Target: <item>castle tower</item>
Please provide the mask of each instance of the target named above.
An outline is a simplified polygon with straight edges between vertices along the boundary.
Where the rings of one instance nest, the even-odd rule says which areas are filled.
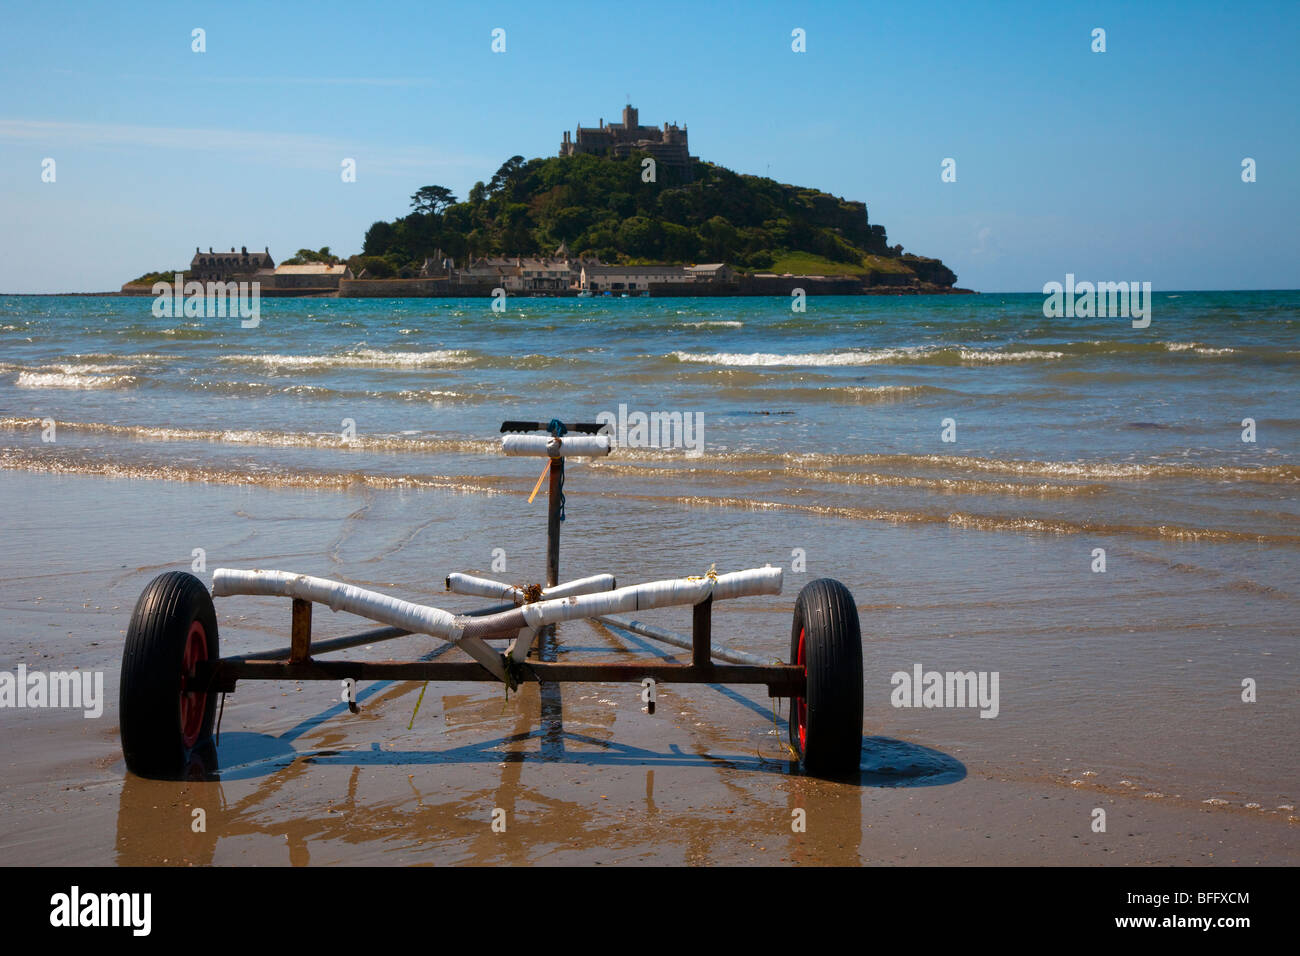
[[[689,154],[686,126],[679,127],[674,123],[664,122],[661,128],[655,125],[641,127],[639,117],[639,111],[629,103],[622,109],[622,123],[605,124],[602,116],[597,127],[585,127],[579,124],[574,135],[564,130],[559,152],[560,157],[584,154],[608,156],[617,159],[623,159],[636,152],[648,152],[662,165],[689,181],[693,176],[692,164],[698,160]]]

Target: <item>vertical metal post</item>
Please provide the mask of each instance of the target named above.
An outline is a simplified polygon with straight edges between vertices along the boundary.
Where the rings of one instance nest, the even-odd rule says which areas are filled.
[[[564,457],[550,458],[549,479],[549,498],[547,536],[547,587],[555,587],[559,582],[559,562],[561,487],[564,470]]]
[[[311,631],[312,606],[310,601],[294,598],[292,604],[291,633],[291,646],[290,661],[294,663],[306,662],[309,658]]]
[[[539,686],[539,698],[542,732],[541,754],[548,759],[558,759],[564,756],[564,734],[561,690],[558,683],[553,681],[540,681]],[[559,581],[559,559],[561,494],[564,466],[564,457],[550,458],[549,475],[547,541],[547,587],[554,587]],[[537,636],[536,656],[543,662],[555,662],[558,657],[558,644],[556,638],[556,625],[552,624],[541,629]]]
[[[711,609],[713,599],[711,595],[703,601],[693,606],[692,627],[692,662],[694,666],[708,668],[711,664]]]

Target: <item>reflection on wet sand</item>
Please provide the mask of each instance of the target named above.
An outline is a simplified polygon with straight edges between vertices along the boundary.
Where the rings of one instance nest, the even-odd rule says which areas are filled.
[[[678,716],[646,731],[680,738],[687,723],[694,754],[673,742],[651,746],[615,735],[618,708],[572,694],[573,727],[566,731],[560,688],[525,684],[508,710],[496,690],[442,696],[443,728],[428,750],[395,749],[374,739],[362,744],[353,730],[386,727],[413,707],[420,683],[378,683],[358,693],[361,717],[351,717],[342,702],[315,714],[279,736],[225,731],[218,747],[180,781],[153,781],[126,774],[120,800],[116,849],[119,865],[241,863],[245,851],[264,859],[267,838],[285,842],[289,865],[336,861],[465,864],[628,862],[705,864],[718,861],[720,848],[751,844],[756,858],[839,865],[864,863],[862,804],[868,788],[941,785],[963,779],[965,767],[948,755],[897,740],[866,737],[859,779],[833,782],[804,776],[789,756],[770,756],[769,710],[731,688],[711,686],[702,701],[667,693]],[[611,652],[649,651],[668,658],[662,649],[627,634],[596,628]],[[757,718],[745,733],[762,737],[755,752],[747,753],[735,731],[736,709],[728,704],[737,701]],[[806,811],[807,831],[790,826],[796,808]],[[504,810],[505,831],[492,828],[493,811]],[[447,747],[439,744],[461,734],[475,739]],[[299,750],[295,741],[310,736],[312,745]],[[195,811],[202,809],[206,826],[198,828]]]

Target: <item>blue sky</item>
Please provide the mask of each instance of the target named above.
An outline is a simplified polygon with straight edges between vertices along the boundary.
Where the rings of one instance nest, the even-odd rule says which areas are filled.
[[[645,124],[686,123],[693,153],[723,165],[867,202],[870,217],[909,251],[943,258],[965,286],[984,291],[1034,291],[1072,271],[1082,279],[1150,281],[1160,289],[1300,288],[1300,128],[1299,3],[552,3],[538,4],[334,3],[68,4],[5,4],[0,56],[0,292],[103,291],[148,270],[185,266],[196,246],[269,248],[278,262],[303,245],[356,253],[370,223],[408,212],[410,194],[423,184],[445,184],[460,197],[512,155],[553,156],[565,129],[616,119],[629,95]],[[941,161],[956,159],[957,182],[940,182]],[[357,182],[341,182],[342,159],[357,160]],[[807,53],[791,52],[791,30],[806,30]],[[491,52],[491,30],[506,29],[506,53]],[[191,52],[191,30],[206,30],[206,53]],[[1245,156],[1257,162],[1257,182],[1240,180]],[[1095,27],[1106,29],[1106,53],[1090,50]],[[40,181],[46,157],[56,161],[56,182]]]

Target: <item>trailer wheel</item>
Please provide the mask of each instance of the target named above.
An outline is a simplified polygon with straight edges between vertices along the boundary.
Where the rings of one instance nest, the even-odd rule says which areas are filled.
[[[199,662],[219,658],[218,627],[211,597],[202,582],[185,572],[170,572],[156,577],[143,591],[134,608],[126,640],[120,683],[120,713],[122,746],[128,769],[142,776],[173,777],[184,771],[192,755],[210,743],[217,695],[195,685],[194,668]]]
[[[860,764],[863,705],[863,672],[860,627],[856,606],[848,589],[836,580],[825,578],[812,581],[801,590],[795,605],[791,641],[791,660],[804,668],[806,683],[805,697],[792,698],[789,722],[790,739],[809,773],[825,776],[839,776],[857,772]]]

